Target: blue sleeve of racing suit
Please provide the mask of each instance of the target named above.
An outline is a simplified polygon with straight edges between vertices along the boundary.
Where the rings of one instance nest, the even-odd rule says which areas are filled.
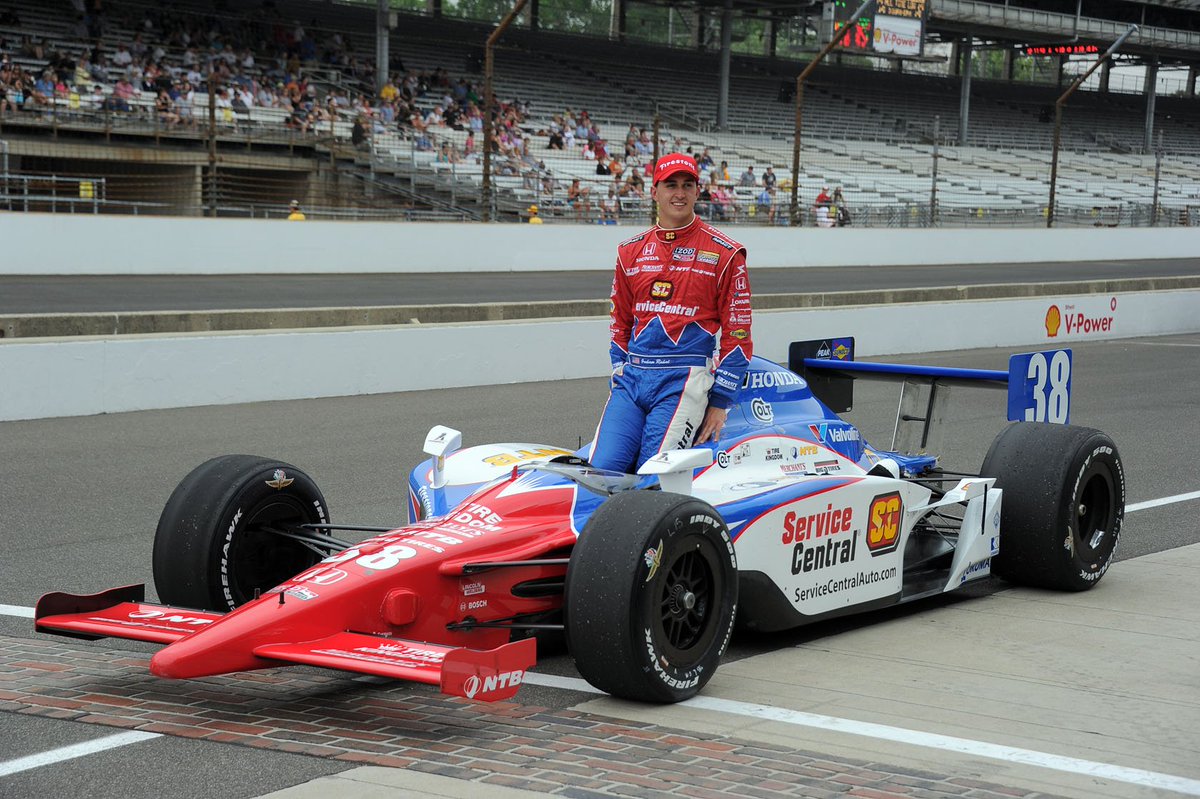
[[[751,335],[751,292],[746,265],[745,250],[741,248],[731,257],[718,283],[718,301],[720,310],[721,330],[713,386],[710,392],[709,405],[720,408],[728,408],[734,403],[753,353],[753,345]]]

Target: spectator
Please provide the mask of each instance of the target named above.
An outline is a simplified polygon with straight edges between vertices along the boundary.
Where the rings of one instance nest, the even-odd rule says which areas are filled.
[[[390,77],[380,90],[379,95],[380,99],[385,102],[391,102],[396,100],[399,96],[400,92]]]
[[[160,123],[169,126],[174,126],[180,122],[180,116],[175,110],[175,105],[166,89],[160,89],[155,100],[155,112]]]
[[[757,185],[757,181],[753,166],[751,164],[741,176],[740,175],[739,185],[743,187],[753,187]]]
[[[725,187],[727,184],[714,182],[710,190],[711,206],[711,211],[714,218],[721,220],[726,220],[729,216],[729,207],[731,198]]]
[[[765,171],[762,177],[762,184],[765,189],[774,189],[777,184],[777,178],[773,171],[773,167],[768,166]]]
[[[619,215],[619,209],[618,190],[617,185],[609,183],[606,196],[600,202],[600,222],[603,223],[615,224]]]
[[[576,178],[572,182],[567,192],[567,202],[575,209],[577,221],[582,221],[586,217],[590,216],[590,187],[581,186],[580,179]]]
[[[817,196],[815,203],[815,207],[828,207],[832,202],[829,192],[829,187],[827,186],[822,186],[821,190]]]
[[[834,227],[835,221],[833,214],[831,214],[829,205],[818,205],[815,210],[816,222],[817,227],[822,228],[830,228]]]
[[[722,160],[719,167],[715,168],[710,182],[715,183],[727,183],[732,181],[728,168],[728,161]]]
[[[457,164],[459,159],[452,143],[448,141],[443,141],[438,151],[435,161],[439,163],[453,164]]]
[[[773,224],[775,215],[774,186],[763,188],[756,197],[756,213],[767,224]]]
[[[724,188],[727,197],[726,212],[727,218],[731,221],[735,221],[739,214],[738,202],[739,198],[732,183],[727,183]]]
[[[112,56],[112,64],[122,69],[129,67],[133,63],[133,58],[128,46],[123,43]]]
[[[581,153],[582,158],[586,160],[594,160],[596,157],[595,153],[590,142],[584,139],[583,147]]]
[[[0,70],[0,115],[6,111],[15,112],[19,111],[18,95],[18,91],[15,87],[11,74],[6,65],[4,70]]]
[[[39,78],[34,82],[31,94],[32,99],[35,105],[40,106],[48,106],[52,105],[55,92],[55,83],[54,78],[50,70],[44,70]]]
[[[539,217],[539,209],[537,205],[531,205],[527,208],[528,220],[528,224],[536,224],[538,225],[543,224],[543,220]]]
[[[302,212],[300,204],[298,200],[292,200],[289,207],[289,214],[287,218],[288,221],[306,221],[306,215]]]
[[[195,122],[193,110],[194,109],[195,93],[191,82],[185,78],[178,86],[178,88],[173,88],[172,94],[175,105],[175,110],[182,122],[190,124]]]
[[[359,150],[366,150],[368,146],[368,133],[365,116],[361,114],[356,117],[351,130],[351,141],[353,146]]]
[[[638,155],[642,157],[652,156],[653,152],[653,148],[649,132],[642,128],[641,134],[638,139],[635,146]]]
[[[623,196],[634,197],[632,198],[640,199],[644,197],[644,182],[641,176],[635,171],[630,171],[626,177],[622,187]]]
[[[596,160],[595,174],[599,176],[607,176],[611,174],[607,164],[603,157],[597,155]]]
[[[701,180],[699,184],[699,192],[697,202],[695,208],[696,213],[703,218],[711,218],[712,203],[711,180],[707,181]]]
[[[846,201],[845,201],[841,187],[837,187],[834,192],[832,202],[834,213],[835,226],[840,227],[850,225],[852,220]]]
[[[110,110],[125,112],[129,112],[131,109],[130,101],[137,95],[137,91],[126,77],[122,77],[117,83],[112,92],[109,96],[107,105]]]

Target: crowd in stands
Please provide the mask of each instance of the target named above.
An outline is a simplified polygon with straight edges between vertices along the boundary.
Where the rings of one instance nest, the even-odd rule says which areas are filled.
[[[112,18],[100,0],[69,0],[76,12],[69,35],[73,46],[50,49],[33,31],[17,40],[0,36],[0,115],[27,112],[49,114],[58,107],[151,117],[164,127],[207,125],[207,92],[212,88],[217,119],[233,123],[253,109],[278,109],[281,123],[300,133],[313,133],[334,120],[349,121],[347,137],[353,146],[368,153],[379,134],[393,132],[441,164],[481,163],[485,124],[481,91],[464,77],[453,78],[445,69],[405,70],[398,58],[392,62],[381,89],[375,93],[375,63],[354,54],[341,35],[283,18],[270,0],[236,14],[217,2],[210,17],[178,13],[162,5]],[[621,136],[610,139],[587,110],[566,108],[533,124],[529,105],[521,100],[495,101],[492,168],[496,176],[519,177],[523,188],[551,211],[583,221],[616,222],[623,212],[646,213],[655,147],[650,130],[631,123]],[[787,222],[775,194],[791,185],[779,184],[770,165],[760,177],[749,164],[735,181],[728,161],[718,163],[707,148],[695,155],[701,174],[699,212],[718,222]],[[565,159],[586,161],[588,178],[579,179],[581,168],[571,168],[566,188],[553,168]],[[21,29],[19,14],[10,10],[0,14],[0,27]],[[832,199],[815,204],[818,209],[845,207]],[[678,137],[670,149],[692,152]],[[21,65],[42,62],[40,71]],[[452,129],[467,136],[442,136]]]

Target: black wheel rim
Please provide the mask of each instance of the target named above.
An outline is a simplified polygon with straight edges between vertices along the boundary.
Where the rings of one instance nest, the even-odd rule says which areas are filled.
[[[1088,560],[1112,547],[1115,534],[1114,528],[1116,520],[1115,493],[1110,476],[1103,469],[1086,474],[1074,508],[1079,554],[1083,559]]]
[[[313,518],[309,508],[297,498],[284,494],[269,498],[250,508],[230,543],[227,566],[230,592],[235,606],[251,600],[259,593],[276,586],[318,562],[319,556],[299,542],[278,535],[272,530],[283,529],[321,520]]]
[[[663,574],[656,623],[659,643],[664,654],[677,666],[685,667],[701,659],[713,638],[724,588],[721,575],[719,556],[714,547],[706,540],[697,536],[684,539],[674,551]]]

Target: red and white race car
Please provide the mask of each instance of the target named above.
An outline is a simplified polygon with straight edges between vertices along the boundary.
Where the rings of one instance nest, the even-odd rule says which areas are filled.
[[[799,342],[791,347],[790,370],[756,357],[717,445],[661,453],[632,475],[593,469],[579,453],[539,443],[502,443],[460,449],[461,434],[447,427],[434,427],[424,450],[432,457],[412,471],[408,512],[412,521],[393,530],[333,524],[315,481],[298,468],[269,458],[232,454],[204,462],[174,490],[161,514],[154,545],[154,581],[161,604],[146,602],[143,585],[88,595],[49,593],[37,603],[36,629],[86,638],[113,636],[167,644],[150,660],[153,673],[177,679],[302,663],[439,685],[444,692],[489,701],[512,697],[535,662],[537,633],[562,630],[581,676],[609,694],[652,702],[680,701],[694,695],[714,674],[737,621],[748,628],[775,631],[834,616],[885,607],[952,590],[991,574],[1034,585],[1079,590],[1092,587],[1110,567],[1125,511],[1124,468],[1112,439],[1099,431],[1051,422],[1066,422],[1070,399],[1071,352],[1014,355],[1010,372],[854,362],[852,339]],[[977,475],[941,471],[934,456],[877,449],[836,414],[848,405],[852,378],[881,377],[905,382],[901,416],[923,447],[933,415],[902,412],[924,390],[918,404],[928,412],[941,385],[966,384],[1008,387],[1010,419],[1018,419],[994,440]],[[359,543],[336,540],[341,530],[371,535]]]

